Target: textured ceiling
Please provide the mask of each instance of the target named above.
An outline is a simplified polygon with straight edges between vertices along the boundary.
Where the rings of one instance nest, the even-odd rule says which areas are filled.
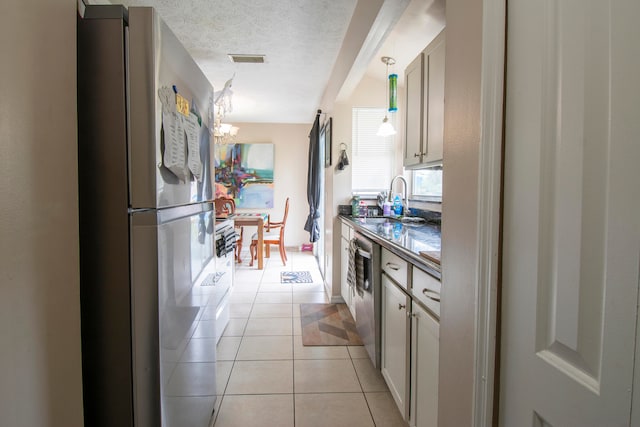
[[[346,99],[365,73],[376,79],[385,80],[385,66],[380,60],[380,56],[393,56],[397,63],[389,70],[399,74],[399,85],[403,84],[403,70],[411,61],[445,26],[445,0],[82,0],[88,3],[122,3],[126,6],[153,6],[198,63],[216,90],[221,90],[225,82],[233,76],[233,111],[225,117],[224,122],[311,123],[318,108],[330,110],[333,102]],[[264,64],[235,64],[230,61],[227,54],[258,54],[266,56]]]
[[[153,6],[187,49],[212,83],[215,90],[220,90],[226,81],[235,74],[233,82],[233,112],[224,117],[226,122],[310,123],[319,105],[355,8],[357,0],[135,0],[123,0],[125,6]],[[257,54],[266,55],[264,64],[237,64],[230,61],[226,54]]]

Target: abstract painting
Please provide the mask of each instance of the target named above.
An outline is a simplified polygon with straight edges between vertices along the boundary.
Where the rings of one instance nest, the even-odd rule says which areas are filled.
[[[215,144],[215,168],[216,198],[221,196],[234,197],[237,208],[273,208],[274,149],[274,144],[268,143],[238,143],[234,144]]]

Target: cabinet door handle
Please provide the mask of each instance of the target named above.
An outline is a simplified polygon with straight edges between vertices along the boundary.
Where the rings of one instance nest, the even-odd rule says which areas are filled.
[[[406,308],[406,304],[403,304],[399,303],[398,305],[398,309],[401,310],[405,309]]]
[[[428,298],[434,301],[439,302],[440,302],[440,293],[437,292],[429,289],[428,288],[424,288],[422,291],[423,295]]]
[[[422,153],[414,153],[414,158],[416,158],[421,157]]]
[[[400,268],[400,266],[396,264],[392,263],[387,263],[386,266],[395,271],[398,271]]]

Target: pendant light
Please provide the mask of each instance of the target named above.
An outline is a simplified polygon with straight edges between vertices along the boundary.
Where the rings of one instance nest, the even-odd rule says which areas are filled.
[[[397,110],[397,74],[393,74],[389,75],[388,72],[389,65],[395,65],[395,59],[387,56],[382,56],[381,61],[386,64],[386,76],[388,76],[389,82],[389,86],[388,91],[385,84],[385,92],[387,96],[388,111],[392,112]],[[385,110],[385,115],[377,133],[377,136],[386,137],[396,134],[396,131],[393,126],[389,121],[387,114]]]

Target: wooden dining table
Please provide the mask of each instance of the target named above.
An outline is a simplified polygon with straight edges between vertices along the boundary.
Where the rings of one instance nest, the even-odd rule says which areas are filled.
[[[264,257],[264,225],[268,219],[268,214],[264,213],[237,213],[233,214],[234,226],[256,226],[258,238],[257,245],[257,259],[258,263],[257,267],[259,270],[263,269]]]

